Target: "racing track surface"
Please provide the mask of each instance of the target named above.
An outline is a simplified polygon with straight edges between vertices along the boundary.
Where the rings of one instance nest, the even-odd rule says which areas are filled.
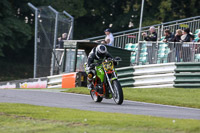
[[[163,117],[175,118],[192,119],[199,119],[200,121],[200,109],[189,108],[183,107],[172,106],[156,104],[146,103],[142,102],[128,101],[126,99],[122,105],[116,105],[112,99],[107,100],[103,99],[102,103],[97,103],[93,102],[90,96],[86,95],[68,93],[58,92],[52,92],[44,90],[28,90],[6,89],[0,89],[0,102],[3,103],[22,103],[36,105],[54,107],[67,108],[71,108],[83,110],[87,110],[105,112],[109,112],[124,113],[140,115],[147,115]]]

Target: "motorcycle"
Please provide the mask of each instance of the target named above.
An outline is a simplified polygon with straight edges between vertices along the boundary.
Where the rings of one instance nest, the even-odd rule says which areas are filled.
[[[110,59],[105,59],[102,61],[98,63],[93,63],[90,65],[94,67],[96,71],[96,75],[94,76],[93,77],[93,87],[90,91],[90,94],[92,98],[95,102],[100,102],[104,99],[103,98],[109,99],[113,98],[114,102],[119,105],[123,103],[123,99],[124,99],[123,95],[123,91],[121,86],[118,80],[116,72],[114,66],[114,62],[117,62],[121,61],[121,58],[117,57],[114,59],[108,58]],[[90,74],[88,74],[88,76],[93,76]]]

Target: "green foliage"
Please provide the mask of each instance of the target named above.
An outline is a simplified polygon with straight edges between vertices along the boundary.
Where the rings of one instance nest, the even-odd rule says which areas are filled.
[[[159,11],[160,11],[156,16],[163,22],[174,20],[190,17],[196,16],[199,15],[200,11],[199,9],[198,11],[198,6],[200,3],[200,1],[198,0],[186,0],[182,1],[176,0],[162,0],[162,1],[159,6]]]
[[[0,56],[2,56],[4,55],[2,49],[5,46],[10,48],[13,50],[17,50],[24,47],[28,41],[29,40],[32,38],[31,29],[29,25],[25,24],[24,20],[20,20],[16,14],[14,9],[15,9],[11,2],[10,2],[7,0],[1,0],[0,3],[0,13],[1,11],[0,17],[1,21],[0,22]]]
[[[29,63],[21,63],[5,60],[7,61],[0,60],[0,81],[7,81],[14,80],[25,79],[33,77],[33,64],[31,63],[27,64]]]
[[[115,113],[106,113],[102,112],[86,111],[74,109],[58,108],[37,106],[21,104],[0,103],[0,129],[1,133],[14,132],[26,132],[55,133],[65,132],[68,133],[80,133],[78,132],[85,133],[83,132],[92,133],[130,133],[134,132],[139,133],[147,133],[145,132],[154,133],[178,133],[189,132],[198,133],[200,130],[199,126],[200,122],[199,120],[181,119],[164,118],[158,117],[140,115],[136,115]]]

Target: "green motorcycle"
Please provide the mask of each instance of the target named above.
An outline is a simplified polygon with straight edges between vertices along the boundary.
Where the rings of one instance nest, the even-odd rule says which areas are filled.
[[[105,59],[102,61],[98,63],[96,63],[90,64],[95,67],[96,72],[96,76],[93,76],[93,83],[94,87],[90,90],[90,94],[92,98],[95,102],[100,102],[104,99],[103,98],[109,99],[113,98],[114,102],[119,105],[123,103],[123,91],[121,86],[118,80],[116,72],[114,66],[114,62],[118,62],[122,60],[118,57],[114,58],[116,59]],[[90,76],[89,73],[88,76]]]

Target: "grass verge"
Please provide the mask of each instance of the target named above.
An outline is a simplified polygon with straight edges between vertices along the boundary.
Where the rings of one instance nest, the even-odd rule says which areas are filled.
[[[56,133],[56,132],[77,133],[81,132],[82,133],[108,133],[112,132],[117,133],[128,133],[137,132],[144,133],[142,132],[157,133],[172,133],[176,132],[177,133],[192,132],[196,133],[200,132],[200,121],[198,120],[178,119],[164,118],[149,116],[137,115],[114,113],[108,113],[88,111],[84,111],[73,109],[46,107],[30,105],[22,104],[16,104],[0,103],[0,129],[1,133],[14,132],[38,132],[47,133],[51,132]]]
[[[200,89],[192,89],[174,88],[148,88],[143,89],[137,88],[123,88],[124,96],[125,99],[128,100],[138,101],[145,102],[161,104],[172,105],[187,107],[200,108]],[[89,96],[89,90],[86,88],[82,87],[78,87],[76,88],[72,88],[67,90],[66,92],[84,94],[88,94]]]

